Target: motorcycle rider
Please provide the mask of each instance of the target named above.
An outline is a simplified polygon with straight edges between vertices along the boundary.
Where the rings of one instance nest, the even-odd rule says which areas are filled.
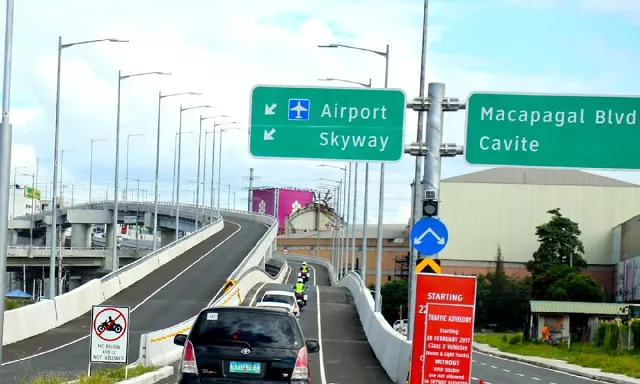
[[[302,278],[298,278],[296,284],[292,287],[296,296],[299,294],[302,295],[303,299],[303,304],[306,305],[305,294],[304,295],[305,290],[305,286]]]
[[[300,268],[300,272],[305,273],[309,272],[308,271],[308,267],[307,262],[303,262]]]

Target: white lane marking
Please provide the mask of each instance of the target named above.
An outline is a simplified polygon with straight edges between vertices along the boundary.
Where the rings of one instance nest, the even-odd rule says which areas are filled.
[[[322,333],[320,303],[320,289],[316,289],[317,311],[318,335],[318,341],[320,349],[319,350],[319,356],[321,383],[323,384],[327,384],[326,381],[323,350],[322,345]]]
[[[531,379],[537,381],[539,381],[542,380],[536,377],[532,377]]]
[[[313,286],[315,287],[317,285],[316,278],[316,271],[314,267],[310,265],[308,265],[309,268],[313,273],[311,277],[311,278],[313,281],[312,287]]]
[[[287,264],[289,268],[289,271],[285,280],[285,284],[287,284],[289,281],[289,277],[290,279],[291,274],[293,271],[293,267],[290,266],[288,262]]]
[[[260,286],[256,291],[253,296],[249,304],[250,307],[254,306],[255,302],[257,298],[257,296],[260,291],[266,284],[266,282],[262,282]]]
[[[242,229],[241,225],[235,222],[227,220],[224,221],[237,225],[239,228],[223,240],[208,252],[188,266],[174,277],[144,299],[130,311],[132,313],[166,287],[198,263],[207,256],[216,250],[220,246],[230,239]],[[57,351],[77,343],[90,337],[90,335],[85,336],[70,342],[56,347],[43,352],[41,352],[22,358],[2,363],[0,366],[4,366],[28,360]]]
[[[596,380],[572,374],[567,372],[559,371],[544,367],[542,367],[524,362],[503,358],[504,357],[495,356],[478,351],[474,350],[473,353],[484,356],[491,359],[491,358],[517,364],[528,366],[535,369],[540,369],[550,371],[554,373],[573,377],[586,381],[584,382],[599,383],[607,383],[605,382]],[[525,375],[517,373],[518,376],[524,377]],[[485,363],[481,363],[482,365],[486,365]]]
[[[214,302],[218,299],[218,297],[222,292],[224,288],[224,284],[216,293],[211,300],[207,305],[207,307],[211,307]],[[257,223],[267,228],[268,230],[269,226],[263,223]]]
[[[506,369],[502,369],[504,372],[511,373],[511,371]]]

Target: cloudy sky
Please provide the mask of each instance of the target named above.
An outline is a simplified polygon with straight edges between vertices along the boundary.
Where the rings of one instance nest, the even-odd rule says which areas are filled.
[[[107,139],[94,143],[93,198],[113,197],[117,86],[119,69],[124,75],[155,71],[169,72],[173,75],[130,78],[122,82],[120,186],[124,187],[127,135],[143,134],[130,138],[129,177],[141,179],[141,186],[152,200],[159,93],[200,92],[203,96],[184,96],[165,99],[162,106],[160,200],[171,200],[175,133],[179,123],[179,107],[211,104],[217,109],[185,111],[182,124],[185,132],[198,132],[199,114],[232,116],[215,121],[239,121],[239,129],[223,133],[222,182],[236,192],[236,207],[246,206],[245,189],[250,166],[255,168],[256,184],[318,188],[318,178],[340,179],[340,171],[317,166],[328,162],[311,161],[255,160],[247,154],[247,132],[250,90],[255,84],[341,86],[316,81],[320,78],[333,77],[383,86],[384,58],[375,55],[347,49],[318,49],[317,44],[339,43],[379,50],[390,44],[390,87],[403,89],[410,98],[418,95],[423,6],[421,0],[226,1],[214,0],[110,0],[33,0],[16,2],[11,117],[14,125],[12,167],[21,167],[17,174],[34,172],[39,157],[39,187],[48,198],[52,174],[57,39],[60,35],[65,43],[107,38],[127,39],[130,43],[101,43],[76,46],[63,50],[60,147],[65,151],[62,175],[66,200],[70,200],[72,184],[75,202],[88,200],[91,139]],[[448,96],[465,99],[471,91],[502,91],[607,94],[637,94],[640,84],[637,66],[640,56],[640,2],[633,0],[598,1],[594,0],[431,0],[428,36],[427,81],[446,83]],[[414,158],[406,156],[403,161],[388,166],[384,214],[387,222],[407,222]],[[181,201],[191,202],[195,188],[198,134],[183,135]],[[464,112],[445,115],[444,142],[464,144]],[[443,159],[443,178],[480,170],[466,165],[463,158]],[[405,143],[415,141],[417,113],[407,110]],[[370,198],[377,203],[379,165],[371,165]],[[630,172],[608,172],[607,176],[640,183],[640,176]],[[368,220],[377,221],[377,204],[372,203]],[[359,195],[363,196],[364,166],[360,166]],[[204,122],[204,129],[211,130],[214,119]],[[19,183],[30,183],[30,177],[18,176]],[[208,170],[206,193],[208,202],[210,174]],[[222,199],[223,208],[227,203],[226,192]]]

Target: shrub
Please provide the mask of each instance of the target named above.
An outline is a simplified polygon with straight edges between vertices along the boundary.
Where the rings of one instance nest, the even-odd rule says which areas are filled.
[[[523,341],[523,335],[521,334],[514,334],[509,337],[508,344],[512,345],[521,344]]]

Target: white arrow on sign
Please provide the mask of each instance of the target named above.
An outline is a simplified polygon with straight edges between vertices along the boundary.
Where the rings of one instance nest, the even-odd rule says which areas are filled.
[[[265,128],[264,133],[263,140],[268,141],[274,140],[273,136],[277,129],[273,128],[269,131],[268,132]]]
[[[278,105],[274,103],[269,106],[270,105],[265,105],[265,110],[264,114],[267,115],[273,115],[275,114],[274,110],[277,106]]]
[[[441,237],[432,230],[432,228],[429,228],[418,237],[414,238],[414,244],[420,245],[427,234],[431,234],[436,240],[439,245],[444,245],[445,243],[445,239]]]

